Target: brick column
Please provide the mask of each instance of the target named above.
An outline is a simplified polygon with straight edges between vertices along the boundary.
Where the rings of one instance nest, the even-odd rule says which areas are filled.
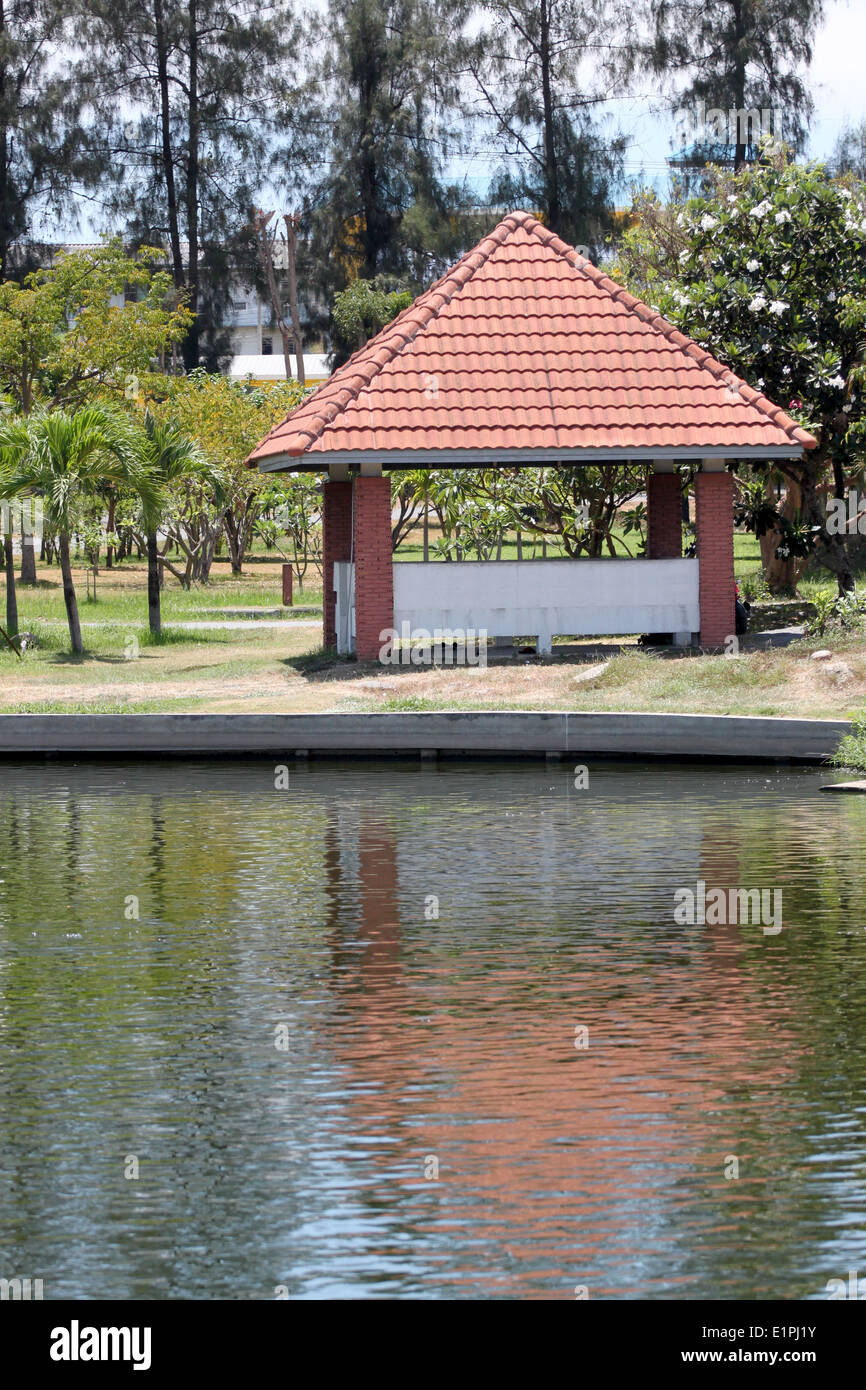
[[[393,563],[391,537],[391,490],[389,476],[357,476],[354,485],[354,542],[356,651],[359,660],[376,660],[382,643],[381,632],[393,627]]]
[[[696,532],[699,567],[700,645],[707,647],[722,647],[727,637],[735,634],[735,605],[733,539],[733,478],[728,472],[701,472],[696,475]]]
[[[649,476],[647,492],[648,536],[647,554],[650,559],[682,557],[682,483],[679,474],[652,471]]]
[[[348,561],[351,555],[352,513],[352,485],[350,481],[325,481],[323,486],[322,541],[324,594],[323,599],[323,644],[325,648],[336,649],[336,628],[335,623],[336,607],[333,569],[335,561]]]

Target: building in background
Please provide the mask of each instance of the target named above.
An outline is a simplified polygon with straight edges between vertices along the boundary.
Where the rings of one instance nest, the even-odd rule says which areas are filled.
[[[279,332],[274,325],[270,300],[253,285],[243,284],[236,278],[229,283],[220,322],[213,327],[216,335],[225,337],[229,347],[221,369],[234,380],[251,378],[257,385],[286,379],[282,341]],[[22,264],[49,264],[59,250],[71,252],[97,249],[104,244],[100,241],[43,244],[19,248]],[[327,351],[304,353],[306,385],[316,385],[330,376]],[[316,338],[310,325],[307,307],[302,300],[299,307],[301,330],[309,329],[311,347],[322,348],[321,337]],[[121,296],[112,296],[112,303],[120,307],[124,301]],[[186,255],[188,244],[181,242],[182,252]]]

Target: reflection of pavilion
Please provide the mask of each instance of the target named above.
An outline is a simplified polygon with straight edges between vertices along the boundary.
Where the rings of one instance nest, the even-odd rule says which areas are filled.
[[[324,646],[375,659],[391,630],[485,630],[491,636],[537,634],[539,650],[549,650],[553,635],[671,632],[686,642],[696,632],[705,646],[719,646],[734,632],[733,483],[728,463],[798,457],[816,441],[782,411],[524,212],[514,212],[274,429],[249,458],[264,471],[328,471],[323,500]],[[648,553],[645,559],[393,563],[389,470],[642,465],[647,469]],[[695,470],[697,559],[682,558],[682,486],[677,466]]]
[[[609,898],[600,912],[599,931],[557,950],[546,941],[556,922],[511,921],[502,902],[490,909],[506,941],[500,950],[498,932],[474,930],[476,901],[457,911],[457,928],[421,922],[418,864],[411,831],[360,807],[356,817],[331,818],[326,849],[335,989],[353,1024],[332,1042],[347,1069],[347,1113],[357,1134],[377,1136],[384,1180],[393,1185],[395,1164],[421,1205],[409,1209],[424,1232],[443,1233],[450,1242],[483,1242],[491,1287],[519,1294],[521,1274],[507,1275],[508,1264],[581,1280],[591,1270],[608,1292],[634,1284],[633,1247],[674,1242],[672,1207],[686,1199],[680,1184],[698,1184],[703,1205],[734,1201],[738,1215],[760,1194],[747,1174],[737,1191],[723,1179],[724,1155],[734,1151],[746,1162],[749,1139],[730,1096],[775,1087],[788,1079],[790,1036],[776,1012],[773,1036],[765,1036],[762,977],[744,969],[747,947],[739,927],[672,930],[672,893],[649,895],[657,922],[642,931],[628,906],[621,922],[611,922]],[[733,819],[721,825],[717,809],[707,806],[684,853],[679,846],[674,870],[727,888],[739,882],[740,858]],[[551,826],[539,821],[535,834],[516,841],[513,873],[538,871],[531,845],[550,844]],[[423,1180],[423,1157],[435,1153],[442,1168],[434,1191]],[[574,1049],[575,1026],[589,1026],[589,1049]],[[443,894],[443,921],[456,915]],[[525,932],[525,953],[513,948]],[[654,931],[669,949],[660,953]],[[455,959],[454,939],[465,942]]]

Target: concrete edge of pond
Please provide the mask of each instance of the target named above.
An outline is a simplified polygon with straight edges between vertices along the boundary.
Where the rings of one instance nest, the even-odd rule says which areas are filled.
[[[185,756],[189,755],[238,756],[265,754],[289,756],[496,756],[609,757],[778,761],[820,764],[827,761],[851,726],[847,721],[701,714],[507,711],[471,712],[387,712],[332,714],[0,714],[0,756],[103,756],[120,755]]]

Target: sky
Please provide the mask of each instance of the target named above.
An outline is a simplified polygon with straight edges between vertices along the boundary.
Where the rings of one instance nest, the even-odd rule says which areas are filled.
[[[812,65],[806,74],[815,103],[808,150],[809,157],[824,158],[831,156],[839,134],[848,125],[858,125],[866,116],[866,82],[863,69],[863,56],[866,51],[866,0],[825,0],[826,17],[815,39]],[[674,116],[659,109],[659,99],[648,81],[643,92],[631,99],[612,102],[605,107],[612,130],[615,126],[630,139],[625,161],[626,179],[654,184],[661,193],[666,188],[668,172],[667,160],[675,130]],[[449,174],[459,180],[464,177],[481,198],[497,161],[481,154],[454,162]]]
[[[866,0],[825,0],[825,19],[815,38],[813,62],[807,74],[815,105],[807,154],[821,159],[830,156],[840,133],[847,125],[858,125],[866,116],[866,84],[862,61],[866,48]],[[675,131],[674,116],[658,109],[658,98],[647,82],[645,91],[631,99],[612,102],[605,108],[612,132],[617,128],[630,139],[624,162],[627,182],[651,183],[663,194],[668,182],[667,158]],[[452,161],[446,171],[447,178],[467,183],[480,200],[485,196],[491,176],[499,161],[488,151],[479,151]],[[73,236],[77,240],[96,236],[100,229],[92,222],[89,206],[81,206],[82,220]],[[50,238],[54,230],[43,224],[39,232]],[[629,197],[624,189],[617,201],[627,205]]]
[[[866,49],[866,0],[830,0],[825,6],[826,18],[816,35],[812,63],[806,75],[815,102],[807,154],[815,158],[829,158],[840,132],[848,125],[858,125],[866,116],[866,84],[863,60]],[[623,128],[632,138],[626,160],[628,173],[634,174],[643,166],[649,175],[658,172],[670,151],[670,142],[674,128],[672,119],[648,113],[648,103],[623,103],[620,118]]]

